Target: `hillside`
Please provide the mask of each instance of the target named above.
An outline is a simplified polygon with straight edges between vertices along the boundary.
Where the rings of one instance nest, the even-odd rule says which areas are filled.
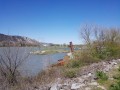
[[[0,34],[0,46],[36,46],[40,45],[40,42],[37,41],[33,39],[27,37],[19,36],[14,36],[10,35]]]

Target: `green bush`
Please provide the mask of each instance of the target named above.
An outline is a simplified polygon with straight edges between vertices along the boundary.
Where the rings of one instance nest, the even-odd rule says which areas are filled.
[[[86,51],[81,52],[80,59],[82,64],[83,62],[83,65],[88,65],[99,61],[99,59],[95,57],[93,57],[92,53],[93,55],[93,51],[88,50]]]
[[[109,90],[120,90],[120,74],[117,74],[112,77],[116,80],[116,83],[115,83],[111,85]],[[120,67],[119,66],[118,71],[120,71]]]
[[[120,75],[119,74],[112,77],[115,78],[113,79],[120,80]]]
[[[110,44],[112,43],[108,43],[106,46],[106,52],[110,53],[109,54],[108,56],[112,58],[119,58],[120,56],[120,45],[115,43]]]
[[[106,75],[107,74],[102,71],[97,71],[96,74],[97,78],[100,79],[104,81],[108,80],[108,76]]]
[[[78,60],[71,60],[67,65],[66,63],[66,67],[71,68],[79,68],[80,67],[82,63]]]
[[[68,78],[72,78],[76,77],[76,71],[72,69],[68,69],[70,70],[66,70],[64,73],[64,76]]]
[[[113,42],[112,43],[108,41],[104,42],[104,44],[102,46],[98,44],[99,45],[93,44],[95,43],[91,44],[92,48],[91,52],[92,52],[91,56],[94,58],[97,58],[103,60],[107,60],[111,59],[115,58],[113,59],[120,58],[120,44]]]
[[[111,85],[109,90],[120,90],[120,81],[115,84],[113,84]]]

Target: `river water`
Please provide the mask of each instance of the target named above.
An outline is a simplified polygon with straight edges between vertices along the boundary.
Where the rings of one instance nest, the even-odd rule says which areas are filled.
[[[29,54],[29,56],[23,63],[19,69],[22,74],[23,75],[32,76],[36,75],[41,71],[45,69],[52,64],[58,63],[57,62],[58,60],[63,58],[66,54],[67,53],[58,53],[54,54],[44,55],[39,55]],[[19,57],[26,56],[29,52],[39,49],[35,47],[19,47],[19,50],[18,47],[11,47],[10,49],[12,54],[16,56],[17,49],[19,51],[19,55],[18,55]],[[9,48],[5,47],[1,47],[0,50],[0,54],[4,55],[4,51],[7,51],[8,53]]]

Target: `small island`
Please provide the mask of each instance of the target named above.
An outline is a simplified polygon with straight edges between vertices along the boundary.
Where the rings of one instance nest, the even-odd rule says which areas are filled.
[[[30,54],[43,55],[51,54],[62,53],[68,53],[70,51],[64,50],[45,50],[41,51],[36,51],[30,52]]]

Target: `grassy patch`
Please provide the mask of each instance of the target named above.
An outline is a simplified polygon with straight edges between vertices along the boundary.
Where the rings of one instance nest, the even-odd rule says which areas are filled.
[[[70,68],[77,68],[81,67],[83,63],[82,64],[80,60],[70,60],[66,65],[65,63],[65,67]]]
[[[77,75],[78,68],[69,68],[65,69],[63,73],[64,77],[69,78],[75,78]]]
[[[120,90],[120,81],[116,83],[111,85],[109,89],[110,90]]]
[[[97,78],[103,81],[109,80],[108,79],[108,78],[107,74],[102,71],[97,71],[96,74]]]
[[[103,90],[103,89],[96,87],[94,87],[90,90]]]
[[[111,77],[108,79],[107,80],[104,80],[104,79],[99,79],[97,81],[100,85],[104,86],[107,90],[120,90],[119,88],[119,82],[120,82],[120,72],[119,72],[119,69],[112,69],[110,72],[106,73],[107,76]],[[101,74],[101,72],[100,71],[98,76],[101,78],[105,75]],[[101,75],[100,74],[101,74]],[[111,79],[110,79],[111,78]]]

